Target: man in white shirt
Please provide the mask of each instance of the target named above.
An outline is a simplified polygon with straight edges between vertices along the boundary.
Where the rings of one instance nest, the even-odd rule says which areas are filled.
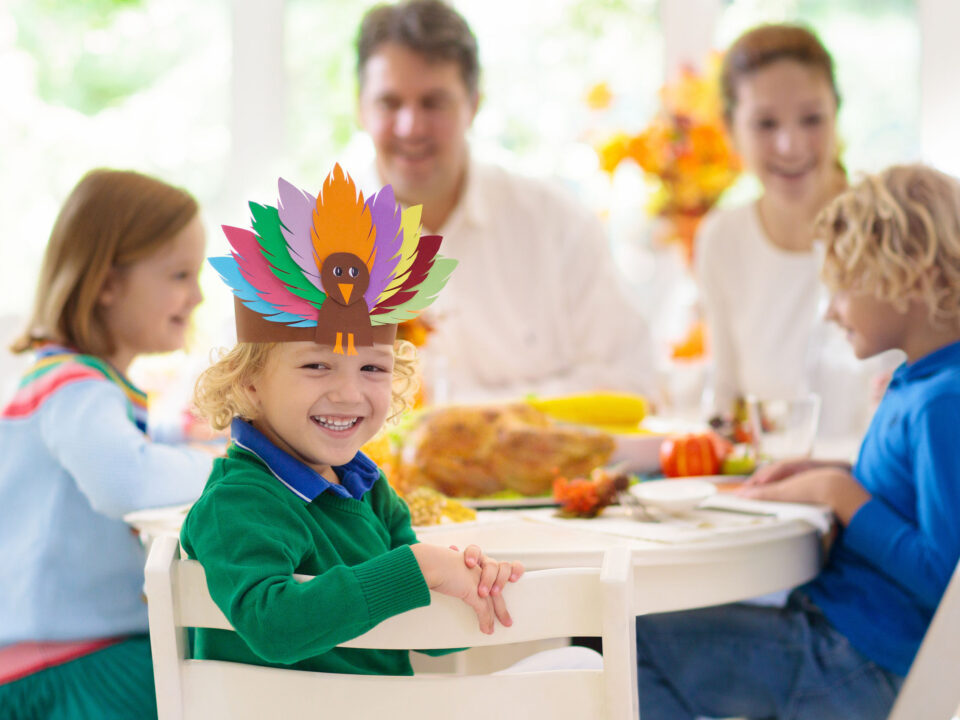
[[[658,394],[648,326],[624,295],[600,220],[558,188],[472,159],[466,136],[477,110],[479,69],[476,40],[462,16],[438,0],[413,0],[396,5],[375,7],[364,17],[358,38],[359,119],[375,144],[377,184],[391,184],[399,203],[423,205],[423,229],[444,236],[440,252],[461,262],[429,317],[436,327],[427,348],[428,378],[436,399],[464,401],[608,389]]]

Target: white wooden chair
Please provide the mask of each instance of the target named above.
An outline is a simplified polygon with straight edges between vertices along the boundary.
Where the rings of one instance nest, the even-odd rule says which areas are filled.
[[[960,715],[958,708],[960,701],[960,565],[958,565],[939,605],[894,705],[888,720],[947,720],[953,714]]]
[[[196,561],[181,559],[177,538],[159,536],[153,544],[146,566],[146,589],[159,715],[161,720],[185,719],[306,717],[375,719],[390,718],[486,720],[503,712],[517,717],[562,719],[605,718],[636,720],[638,712],[634,618],[630,608],[632,577],[629,552],[625,547],[608,550],[601,569],[581,568],[528,572],[519,583],[506,587],[506,598],[514,623],[509,629],[498,625],[493,635],[481,634],[473,611],[461,601],[434,593],[431,604],[388,619],[364,635],[344,644],[349,647],[389,649],[461,647],[513,643],[552,637],[599,636],[603,638],[604,664],[603,670],[562,670],[484,675],[370,676],[308,672],[219,661],[188,659],[186,627],[233,629],[208,594],[203,567]]]

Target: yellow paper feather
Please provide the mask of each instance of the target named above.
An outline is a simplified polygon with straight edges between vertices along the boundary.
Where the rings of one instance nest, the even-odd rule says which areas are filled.
[[[393,280],[378,297],[377,305],[391,296],[401,287],[414,259],[420,236],[420,223],[422,206],[418,205],[402,210],[401,223],[403,238],[399,253],[400,257],[395,270]]]

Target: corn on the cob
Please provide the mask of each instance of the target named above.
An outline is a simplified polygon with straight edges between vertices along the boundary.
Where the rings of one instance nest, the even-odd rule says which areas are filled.
[[[615,426],[627,428],[636,428],[648,412],[648,404],[645,398],[634,394],[610,392],[595,392],[551,398],[533,398],[528,401],[531,405],[552,418],[566,422],[596,426]]]

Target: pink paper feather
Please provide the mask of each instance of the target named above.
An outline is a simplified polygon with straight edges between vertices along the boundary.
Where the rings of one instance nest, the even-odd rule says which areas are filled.
[[[236,260],[241,274],[256,290],[261,299],[276,307],[280,311],[292,313],[307,318],[315,318],[317,310],[310,303],[290,292],[281,280],[277,278],[268,262],[262,254],[257,237],[252,231],[229,226],[221,226],[233,250],[232,254]]]

